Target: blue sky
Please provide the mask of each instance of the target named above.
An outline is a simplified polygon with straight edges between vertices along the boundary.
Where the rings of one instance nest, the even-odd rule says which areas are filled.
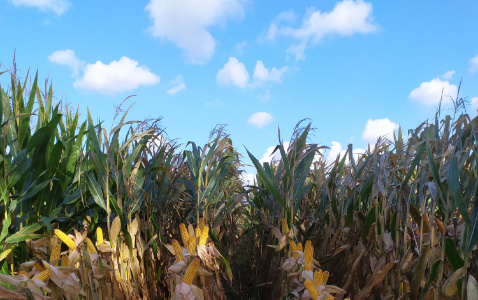
[[[105,1],[34,0],[5,0],[0,2],[0,60],[2,71],[11,68],[15,50],[19,78],[38,70],[40,79],[49,78],[52,82],[57,101],[64,100],[77,107],[85,118],[87,105],[93,116],[104,121],[110,129],[114,114],[114,106],[130,95],[137,95],[126,103],[135,103],[129,114],[129,121],[161,116],[168,136],[184,144],[191,140],[204,145],[215,124],[228,124],[227,129],[239,151],[245,153],[244,145],[257,157],[266,159],[268,149],[278,143],[277,130],[279,125],[283,139],[288,140],[296,122],[309,117],[316,129],[311,142],[332,146],[330,155],[335,156],[352,141],[355,148],[364,148],[382,134],[392,139],[391,132],[401,124],[403,131],[414,127],[434,115],[442,90],[445,96],[456,96],[457,85],[463,80],[460,95],[471,101],[467,111],[475,117],[478,106],[478,1],[309,1],[195,0]],[[8,74],[0,76],[1,87],[8,88]]]

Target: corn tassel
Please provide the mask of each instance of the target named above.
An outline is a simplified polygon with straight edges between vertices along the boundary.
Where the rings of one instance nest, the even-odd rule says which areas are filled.
[[[323,273],[321,269],[320,268],[317,272],[317,269],[314,273],[314,282],[316,286],[321,286],[323,282]]]
[[[75,242],[63,232],[61,230],[57,229],[55,229],[54,232],[56,236],[72,250],[74,250],[76,249]]]
[[[323,282],[326,283],[327,283],[327,281],[329,277],[329,273],[330,272],[326,271],[324,272],[323,273]]]
[[[37,279],[41,281],[44,281],[49,278],[51,274],[51,270],[48,268],[44,270],[40,272],[40,273],[33,277],[33,279]]]
[[[189,241],[189,236],[188,231],[184,223],[181,223],[179,226],[182,239],[184,247],[188,247]]]
[[[206,244],[208,236],[209,229],[210,228],[206,226],[202,229],[201,236],[199,241],[199,245],[201,246],[204,246]]]
[[[310,246],[306,248],[304,254],[305,263],[304,264],[304,268],[306,271],[310,271],[312,266],[313,256],[313,252],[314,250],[312,246]]]
[[[87,237],[86,236],[85,240],[87,244],[87,249],[90,254],[98,254],[91,240]]]
[[[96,232],[97,241],[97,245],[99,245],[103,243],[104,242],[103,233],[102,229],[99,227],[97,227]]]
[[[196,238],[194,236],[190,236],[192,237],[189,237],[188,249],[188,253],[192,255],[195,255],[196,249]]]
[[[313,282],[308,279],[306,279],[304,283],[305,286],[311,297],[311,299],[315,300],[320,296],[318,291]]]
[[[204,226],[205,228],[205,222],[204,218],[200,218],[199,225],[199,227],[202,233]]]
[[[67,255],[63,255],[65,256],[62,256],[61,261],[61,266],[65,267],[69,267],[70,266],[69,257]]]
[[[182,260],[182,249],[179,243],[175,238],[174,240],[173,238],[172,243],[177,260],[180,261]]]
[[[188,267],[186,272],[183,278],[183,282],[189,285],[191,285],[195,277],[200,264],[200,259],[197,257],[196,256]]]
[[[282,231],[283,235],[284,235],[288,234],[289,230],[289,228],[287,222],[285,218],[283,218],[282,221],[282,229],[283,233]]]
[[[61,250],[61,246],[59,244],[55,244],[53,247],[53,248],[50,255],[50,262],[53,261],[58,260],[60,257]],[[52,265],[57,266],[58,266],[58,262],[56,262]]]

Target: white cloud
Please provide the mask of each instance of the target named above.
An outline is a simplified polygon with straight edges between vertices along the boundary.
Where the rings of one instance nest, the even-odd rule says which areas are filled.
[[[169,89],[168,89],[167,93],[171,95],[174,95],[180,91],[184,90],[185,88],[186,90],[186,86],[185,83],[181,83],[177,85]]]
[[[210,60],[214,53],[216,42],[208,29],[216,25],[223,25],[228,18],[242,19],[244,15],[242,0],[205,0],[201,1],[193,0],[151,0],[145,8],[149,13],[150,17],[153,21],[153,25],[149,28],[153,36],[163,38],[174,44],[183,50],[187,61],[193,63],[202,64]]]
[[[286,71],[289,70],[287,66],[282,67],[281,69],[273,68],[269,71],[264,65],[262,61],[258,60],[255,67],[254,71],[253,78],[259,82],[273,81],[274,82],[279,83],[281,82],[281,78]]]
[[[469,63],[470,61],[470,66],[469,71],[472,73],[474,73],[478,71],[478,55],[475,56],[471,59],[470,59]]]
[[[337,158],[339,154],[342,159],[348,149],[342,149],[342,147],[341,143],[336,141],[332,141],[331,144],[330,149],[327,150],[327,155],[326,160],[329,164],[330,163],[334,162]],[[360,148],[353,148],[353,152],[354,160],[358,160],[363,153],[365,153],[365,150]],[[346,157],[349,157],[348,153]]]
[[[216,78],[218,84],[225,86],[235,85],[242,88],[248,87],[250,88],[254,88],[266,82],[271,81],[276,83],[280,83],[284,74],[288,69],[288,65],[278,69],[274,67],[270,70],[265,67],[262,61],[257,60],[253,75],[254,82],[249,83],[250,76],[244,64],[234,57],[230,57],[228,61],[223,68],[218,71]]]
[[[274,119],[271,114],[270,114],[266,112],[259,112],[252,114],[250,118],[248,119],[248,123],[253,125],[257,128],[261,128],[266,125],[272,122]]]
[[[472,98],[471,98],[470,102],[471,106],[474,111],[475,114],[478,110],[478,97],[474,97]]]
[[[246,87],[249,80],[249,74],[246,69],[245,65],[241,62],[240,62],[234,57],[230,57],[228,62],[224,66],[223,68],[218,71],[216,78],[218,84],[227,86],[231,85],[235,85],[241,87]]]
[[[446,101],[452,97],[456,96],[458,90],[457,86],[447,81],[443,81],[437,78],[427,82],[422,82],[419,87],[414,89],[409,95],[409,99],[410,98],[418,102],[429,106],[438,105],[442,96],[442,90],[443,92],[443,100]]]
[[[34,7],[42,11],[51,11],[58,15],[62,15],[64,13],[71,7],[71,3],[69,1],[65,0],[11,0],[12,4],[16,6],[21,6]]]
[[[99,61],[93,64],[86,65],[84,72],[83,77],[74,83],[74,88],[82,88],[98,92],[104,94],[112,94],[120,92],[133,90],[143,85],[156,85],[160,80],[159,76],[149,71],[148,67],[142,66],[138,66],[138,62],[127,57],[123,56],[119,61],[114,61],[106,65],[103,62]]]
[[[299,28],[293,28],[290,26],[279,26],[280,20],[285,20],[290,23],[294,18],[293,13],[283,13],[276,18],[270,25],[266,38],[270,39],[274,39],[280,36],[290,37],[300,41],[299,44],[289,47],[288,52],[296,54],[296,59],[303,59],[304,55],[303,53],[307,44],[316,44],[327,36],[337,35],[340,36],[351,36],[358,33],[369,33],[377,31],[377,27],[373,22],[373,18],[372,13],[373,9],[372,4],[359,0],[355,1],[345,0],[336,4],[331,12],[323,12],[314,8],[308,8]]]
[[[260,100],[265,102],[269,100],[270,100],[271,94],[270,95],[270,90],[265,90],[267,91],[263,94],[259,94],[258,97]]]
[[[374,120],[370,119],[366,123],[364,131],[362,133],[362,140],[371,144],[375,144],[380,136],[384,137],[388,139],[393,139],[393,135],[394,131],[398,129],[399,125],[393,122],[386,118],[382,119],[378,119]]]
[[[79,70],[83,68],[85,64],[85,62],[77,58],[75,52],[72,50],[69,49],[65,50],[59,50],[52,53],[48,58],[50,62],[58,64],[63,66],[67,66],[71,68],[73,73],[73,76],[77,76],[79,72]]]
[[[444,73],[444,74],[440,76],[443,79],[451,79],[456,72],[453,70],[449,71],[448,71]]]
[[[271,153],[275,150],[276,146],[270,146],[263,155],[262,157],[259,161],[262,166],[264,162],[272,163],[270,162],[276,162],[281,160],[281,155],[279,150],[278,150],[273,154]],[[288,142],[283,142],[283,146],[286,153],[288,153],[290,143]]]
[[[247,45],[247,40],[246,42],[245,40],[235,45],[234,48],[239,55],[242,55],[244,51],[244,49]]]
[[[241,179],[243,180],[245,186],[246,185],[253,186],[255,181],[256,181],[256,174],[254,173],[246,173],[244,172],[240,174]]]

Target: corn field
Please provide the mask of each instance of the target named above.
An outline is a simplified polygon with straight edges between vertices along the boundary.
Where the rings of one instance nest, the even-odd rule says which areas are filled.
[[[323,157],[325,147],[311,142],[312,125],[306,121],[299,122],[286,149],[280,135],[275,151],[281,155],[279,160],[262,164],[246,150],[257,172],[254,184],[247,185],[241,177],[246,161],[222,127],[214,130],[208,143],[201,147],[190,141],[182,152],[176,144],[164,139],[158,120],[127,121],[127,112],[117,117],[113,128],[107,130],[88,113],[85,120],[75,111],[54,102],[52,85],[40,88],[37,75],[23,83],[11,74],[10,87],[0,87],[0,299],[334,299],[478,299],[478,259],[477,254],[478,230],[478,119],[472,119],[465,113],[442,117],[438,111],[435,119],[403,134],[401,128],[392,140],[380,139],[363,154],[354,154],[352,144],[344,155],[331,162]]]

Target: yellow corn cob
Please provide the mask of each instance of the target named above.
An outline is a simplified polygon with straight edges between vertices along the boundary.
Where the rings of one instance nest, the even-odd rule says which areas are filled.
[[[195,277],[200,264],[200,259],[197,257],[196,256],[188,267],[186,272],[183,278],[183,282],[189,285],[191,285]]]
[[[196,250],[196,238],[192,236],[190,237],[189,238],[188,249],[188,253],[191,253],[189,254],[194,255]]]
[[[282,230],[284,235],[288,233],[289,232],[289,228],[287,222],[285,218],[283,218],[282,221]]]
[[[323,273],[323,282],[326,283],[327,283],[327,281],[329,277],[329,273],[330,272],[326,271],[324,272]]]
[[[40,273],[33,277],[33,279],[37,279],[41,281],[44,281],[49,278],[51,274],[51,270],[50,269],[46,269],[40,272]]]
[[[189,236],[188,231],[184,223],[181,223],[179,226],[182,239],[184,247],[188,247],[189,241]]]
[[[54,232],[56,236],[72,250],[74,250],[76,249],[75,244],[75,242],[63,232],[61,230],[57,229],[55,229]]]
[[[304,248],[304,254],[306,252],[309,247],[311,247],[311,241],[309,240],[307,240],[305,245]]]
[[[56,260],[58,260],[60,258],[61,246],[59,244],[55,244],[53,247],[53,248],[50,255],[50,262]],[[58,262],[56,262],[52,265],[57,266],[58,264]]]
[[[304,254],[305,263],[304,264],[304,268],[306,271],[310,271],[312,266],[313,256],[313,252],[314,250],[312,246],[310,246],[306,248]]]
[[[313,282],[308,279],[306,279],[304,283],[305,286],[311,297],[311,299],[315,300],[320,296],[318,291]]]
[[[20,270],[18,273],[18,275],[25,275],[28,279],[29,277],[28,273],[24,270]]]
[[[87,243],[87,249],[90,254],[97,254],[97,252],[91,240],[87,237],[86,236],[85,240]]]
[[[103,243],[104,241],[102,229],[99,227],[97,227],[96,232],[97,241],[97,245],[99,245]]]
[[[293,252],[296,251],[297,251],[297,246],[295,242],[293,241],[291,241],[289,245],[290,254],[295,256]]]
[[[174,240],[173,238],[172,243],[175,253],[177,260],[180,261],[182,260],[182,251],[181,247],[179,243],[175,238]]]
[[[314,273],[314,282],[316,286],[321,286],[323,282],[323,273],[321,269],[320,268],[317,272],[317,269]]]
[[[200,228],[195,228],[195,234],[196,238],[200,238],[201,234],[201,232]]]
[[[328,295],[326,299],[327,300],[333,300],[336,298],[332,297],[334,296]]]
[[[42,271],[44,271],[46,269],[43,264],[38,263],[37,262],[34,266],[35,269],[41,272]]]
[[[206,243],[208,237],[209,227],[205,226],[202,230],[201,235],[199,242],[200,247],[201,246],[204,246]]]
[[[301,252],[303,251],[303,247],[301,243],[298,243],[297,246],[296,251],[301,251]],[[295,259],[296,257],[296,259],[300,257],[300,254],[298,253],[293,253],[295,254],[293,255]]]
[[[61,261],[61,266],[64,267],[68,267],[70,266],[69,257],[67,255],[63,255],[65,256],[62,256]]]
[[[202,231],[205,226],[205,222],[204,218],[200,218],[199,225],[199,227],[201,231],[202,233]]]

